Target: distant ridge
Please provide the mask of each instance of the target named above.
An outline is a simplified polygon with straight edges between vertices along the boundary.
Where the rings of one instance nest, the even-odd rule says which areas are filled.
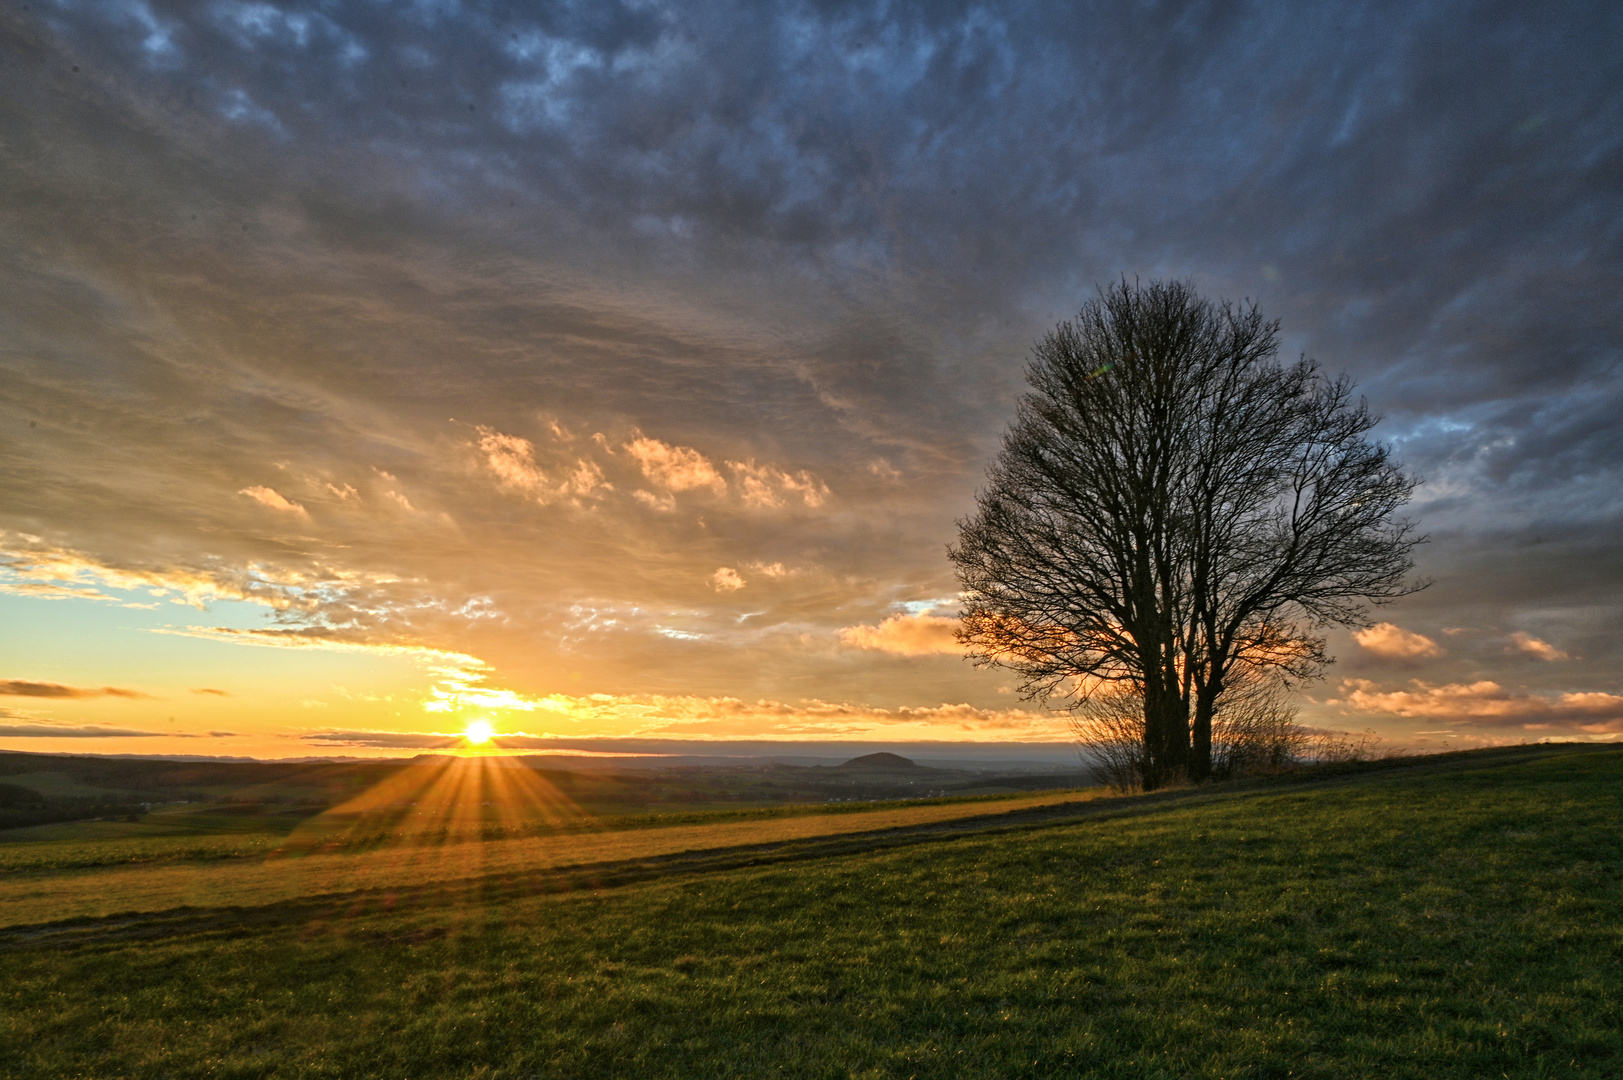
[[[923,768],[910,759],[888,752],[877,752],[851,759],[836,767],[843,770],[913,770]]]

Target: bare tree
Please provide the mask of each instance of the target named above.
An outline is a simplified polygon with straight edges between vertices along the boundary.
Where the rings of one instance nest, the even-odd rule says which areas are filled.
[[[1136,791],[1146,786],[1149,770],[1143,733],[1144,715],[1142,697],[1131,691],[1119,689],[1094,693],[1076,701],[1069,717],[1069,724],[1085,761],[1110,788],[1120,791]]]
[[[1143,785],[1152,788],[1179,774],[1203,779],[1213,771],[1213,722],[1230,683],[1270,671],[1288,680],[1311,677],[1327,659],[1320,628],[1366,621],[1367,603],[1385,603],[1414,589],[1405,583],[1419,536],[1396,513],[1415,485],[1366,434],[1377,423],[1345,378],[1327,379],[1312,361],[1277,362],[1278,323],[1264,320],[1255,305],[1213,304],[1180,282],[1123,283],[1108,288],[1037,343],[1027,374],[1029,385],[972,517],[959,523],[959,544],[950,550],[966,598],[959,639],[979,662],[1014,669],[1026,699],[1087,702],[1097,693],[1135,696],[1142,704]]]
[[[1358,733],[1329,730],[1310,730],[1302,755],[1306,759],[1319,764],[1339,764],[1386,759],[1401,755],[1397,750],[1383,746],[1383,737],[1368,729]]]
[[[1288,696],[1286,683],[1269,672],[1251,672],[1237,684],[1231,684],[1219,700],[1212,722],[1211,776],[1228,777],[1254,772],[1273,772],[1292,767],[1302,762],[1312,741],[1311,731],[1296,722],[1297,708]]]
[[[1282,771],[1317,759],[1324,736],[1295,722],[1297,711],[1281,678],[1254,673],[1226,690],[1212,720],[1212,778],[1229,778],[1249,773]],[[1144,717],[1142,696],[1129,689],[1117,688],[1096,692],[1073,703],[1068,721],[1084,758],[1108,787],[1129,792],[1155,784],[1143,737]]]

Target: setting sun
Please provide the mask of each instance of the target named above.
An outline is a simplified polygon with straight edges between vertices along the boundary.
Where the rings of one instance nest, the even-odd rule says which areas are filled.
[[[476,744],[484,744],[492,738],[495,731],[489,722],[482,720],[475,720],[468,724],[464,733],[465,738],[470,742]]]

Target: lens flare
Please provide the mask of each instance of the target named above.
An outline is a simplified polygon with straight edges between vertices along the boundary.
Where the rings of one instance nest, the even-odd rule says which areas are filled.
[[[472,744],[483,744],[488,742],[494,734],[494,729],[489,722],[482,720],[476,720],[469,723],[465,729],[464,736]]]

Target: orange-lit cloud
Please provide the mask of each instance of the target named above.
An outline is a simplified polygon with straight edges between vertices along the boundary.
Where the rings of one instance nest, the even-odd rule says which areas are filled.
[[[1304,240],[1265,269],[1301,295],[1362,296],[1355,306],[1281,303],[1288,340],[1359,368],[1385,439],[1429,479],[1407,514],[1439,541],[1422,551],[1438,590],[1372,616],[1444,633],[1432,646],[1334,636],[1369,674],[1399,669],[1437,685],[1560,674],[1549,686],[1622,692],[1623,636],[1604,632],[1623,605],[1623,563],[1616,557],[1623,367],[1602,362],[1623,321],[1603,290],[1616,257],[1585,224],[1615,216],[1615,184],[1547,184],[1547,174],[1604,179],[1587,126],[1556,122],[1555,101],[1574,115],[1611,115],[1618,95],[1603,38],[1556,16],[1520,27],[1530,62],[1482,83],[1460,115],[1421,108],[1347,118],[1328,156],[1314,124],[1279,133],[1239,110],[1211,113],[1212,95],[1278,96],[1306,67],[1357,54],[1374,95],[1452,62],[1492,68],[1497,31],[1423,19],[1397,50],[1379,25],[1318,20],[1253,64],[1245,49],[1271,26],[1266,13],[1207,43],[1213,62],[1165,71],[1165,91],[1078,113],[1045,107],[1085,68],[1095,86],[1130,86],[1177,4],[1129,21],[1127,48],[1066,34],[1067,10],[1028,10],[990,37],[977,6],[918,21],[879,9],[856,34],[850,16],[811,5],[738,5],[695,30],[642,11],[623,34],[552,19],[541,34],[430,3],[405,21],[333,0],[313,23],[250,4],[163,4],[156,37],[130,21],[142,3],[9,5],[5,27],[34,57],[12,89],[1,168],[10,258],[0,260],[5,392],[0,393],[0,526],[25,558],[0,557],[0,622],[27,653],[0,657],[3,674],[92,688],[116,677],[257,739],[303,720],[347,728],[455,725],[421,705],[506,708],[544,729],[555,713],[522,707],[556,690],[995,706],[1010,674],[958,662],[938,617],[891,602],[954,592],[950,546],[1017,407],[1022,357],[1096,282],[1103,249],[1122,267],[1154,267],[1166,249],[1218,299],[1250,287],[1226,256],[1261,230],[1389,253],[1390,288],[1359,292],[1360,265]],[[485,661],[447,677],[369,658],[268,655],[152,635],[192,623],[264,630],[260,644],[434,649]],[[1366,208],[1399,203],[1414,186],[1394,124],[1440,150],[1413,228]],[[106,698],[72,703],[87,723],[171,726]],[[954,64],[918,62],[954,41],[966,65],[1021,72],[994,95]],[[624,126],[603,118],[747,116],[747,122]],[[337,698],[334,681],[394,694],[389,707]],[[1142,133],[1109,169],[1093,153],[1125,129]],[[1232,206],[1192,238],[1190,208]],[[807,115],[855,117],[848,133],[805,125]],[[1561,641],[1518,645],[1509,633],[1537,626]],[[1302,165],[1236,171],[1237,159]],[[141,139],[107,139],[137,116]],[[947,115],[962,138],[930,138]],[[1064,633],[1028,627],[1039,649]],[[1436,364],[1406,363],[1417,341]],[[853,65],[902,77],[852,78]],[[722,566],[746,587],[717,587]]]
[[[922,614],[900,614],[887,618],[877,625],[861,625],[843,628],[839,633],[841,642],[854,647],[910,656],[933,654],[962,654],[963,648],[953,636],[959,624],[958,619]]]
[[[0,589],[25,594],[120,601],[105,590],[137,591],[203,610],[213,600],[242,600],[285,611],[312,605],[300,594],[317,589],[329,598],[350,589],[386,584],[394,580],[390,575],[336,569],[318,573],[302,573],[261,564],[206,570],[176,567],[155,568],[118,565],[84,552],[60,547],[26,534],[0,532]]]
[[[497,722],[495,740],[498,745],[535,746],[565,738],[662,738],[700,741],[748,738],[806,741],[865,738],[1015,742],[1049,742],[1071,738],[1065,717],[1053,713],[984,709],[961,703],[922,707],[885,708],[866,704],[811,699],[795,703],[722,697],[599,694],[582,696],[552,695],[532,703],[553,713],[548,730],[506,730]],[[300,737],[309,741],[336,741],[379,748],[432,748],[457,737],[439,733],[322,729]]]
[[[746,506],[765,508],[778,508],[793,500],[812,508],[821,507],[831,493],[826,483],[804,470],[792,473],[767,465],[757,465],[752,459],[742,462],[730,461],[726,464],[739,480],[741,498]]]
[[[704,489],[719,495],[725,493],[727,486],[726,481],[706,457],[693,448],[672,445],[646,436],[639,436],[626,444],[625,448],[638,463],[645,477],[653,483],[668,490],[677,492]]]
[[[1434,640],[1424,635],[1406,630],[1387,621],[1353,632],[1353,639],[1364,649],[1379,656],[1390,658],[1413,659],[1439,656],[1442,650]]]
[[[1384,713],[1410,718],[1492,726],[1520,725],[1525,727],[1566,726],[1593,732],[1623,730],[1623,695],[1597,692],[1571,692],[1552,694],[1512,693],[1490,679],[1467,684],[1432,685],[1418,680],[1411,680],[1409,689],[1388,691],[1369,680],[1353,679],[1341,683],[1342,698],[1329,700],[1331,705],[1342,705],[1361,712]]]
[[[888,484],[896,484],[900,479],[902,474],[887,461],[883,459],[875,459],[868,464],[868,471],[882,482]]]
[[[534,460],[534,446],[528,439],[506,435],[488,428],[480,427],[479,449],[484,453],[487,466],[504,485],[524,491],[533,492],[546,487],[547,479]]]
[[[263,486],[250,486],[240,490],[238,494],[246,496],[271,509],[308,519],[308,514],[303,506],[288,499],[273,489]]]
[[[674,495],[667,493],[663,495],[656,495],[645,490],[637,489],[632,492],[633,498],[642,505],[661,513],[670,513],[675,511],[677,505]]]
[[[1022,710],[984,709],[965,704],[895,708],[813,699],[792,704],[768,699],[645,694],[529,694],[494,684],[495,670],[474,656],[416,646],[367,645],[271,630],[198,629],[186,633],[249,644],[362,651],[404,657],[423,665],[430,685],[420,701],[424,712],[497,717],[514,712],[546,717],[544,731],[514,731],[495,719],[498,737],[546,738],[595,736],[614,737],[833,739],[872,735],[890,738],[1040,741],[1069,738],[1063,716]],[[883,649],[908,655],[950,651],[952,619],[923,615],[897,616],[876,627],[860,628],[879,634]],[[410,731],[364,743],[382,749],[433,746],[450,735]],[[353,743],[364,735],[348,733],[340,740]]]
[[[456,656],[445,662],[430,667],[433,683],[423,707],[428,712],[449,712],[472,709],[490,712],[550,710],[563,712],[564,706],[551,697],[533,697],[505,688],[486,685],[491,673],[487,665],[472,657]]]
[[[427,712],[446,712],[466,707],[526,711],[548,707],[544,699],[527,698],[506,689],[485,686],[492,670],[484,661],[470,655],[418,645],[382,643],[347,639],[321,627],[250,629],[196,626],[158,631],[163,634],[263,647],[348,652],[408,660],[424,669],[431,685],[421,703]],[[307,708],[327,708],[328,703],[308,698],[300,703]],[[199,693],[225,693],[204,688]]]
[[[459,735],[440,733],[392,732],[369,730],[325,729],[319,731],[306,733],[298,737],[303,741],[332,745],[386,749],[452,749],[462,744],[463,740]]]
[[[10,580],[0,582],[0,592],[5,592],[21,596],[50,599],[84,599],[100,601],[110,601],[114,599],[96,588],[85,586],[72,586],[51,582]]]
[[[711,577],[713,587],[718,591],[735,591],[744,587],[746,583],[736,570],[730,567],[719,567]]]
[[[535,445],[528,439],[506,434],[480,425],[478,445],[486,466],[503,487],[531,495],[544,505],[558,498],[577,498],[596,495],[614,489],[596,463],[584,458],[577,458],[558,467],[557,476],[552,476],[537,463]],[[388,492],[408,507],[404,497]]]
[[[150,698],[147,694],[131,689],[106,686],[98,688],[82,688],[53,683],[18,680],[0,680],[0,696],[14,696],[40,698],[73,699],[105,697],[115,697],[133,699]]]
[[[152,737],[183,738],[192,737],[169,732],[161,732],[96,725],[70,724],[60,724],[42,720],[19,723],[0,722],[0,738],[148,738]]]
[[[1511,645],[1514,650],[1526,653],[1539,659],[1552,662],[1570,660],[1568,652],[1560,650],[1546,642],[1523,632],[1517,632],[1510,636]]]
[[[581,458],[576,460],[572,468],[564,475],[559,487],[560,493],[575,496],[586,496],[613,489],[613,485],[607,482],[601,469],[596,463],[586,459]]]

